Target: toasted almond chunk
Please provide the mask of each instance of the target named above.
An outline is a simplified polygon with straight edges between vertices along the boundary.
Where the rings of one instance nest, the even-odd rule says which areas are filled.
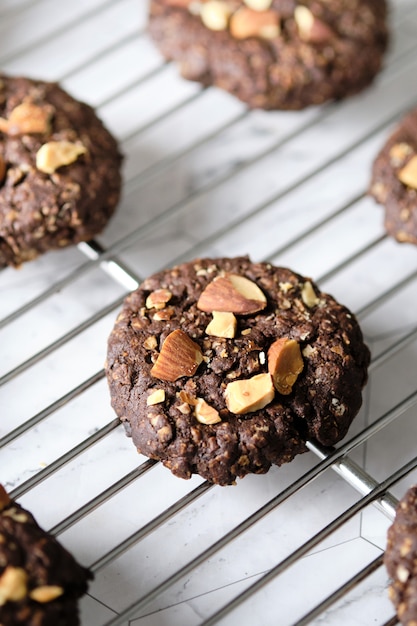
[[[207,335],[220,337],[227,338],[234,338],[236,333],[237,326],[237,322],[236,318],[234,314],[229,312],[213,311],[213,317],[212,319],[206,328],[205,331]]]
[[[43,144],[36,154],[36,166],[39,171],[48,174],[52,174],[59,168],[71,164],[77,160],[79,156],[87,152],[86,148],[81,143],[75,143],[63,140],[64,141],[53,141]]]
[[[146,308],[149,309],[155,308],[156,309],[164,309],[165,305],[171,298],[172,294],[169,290],[165,289],[158,289],[149,294],[146,300]]]
[[[217,423],[222,421],[217,410],[212,407],[202,398],[197,398],[195,405],[195,414],[196,418],[200,423],[208,425]]]
[[[27,596],[27,574],[25,570],[19,567],[15,567],[9,564],[0,576],[0,606],[3,606],[7,601],[18,602]]]
[[[409,187],[414,188],[412,189],[417,189],[417,155],[414,155],[408,162],[398,173],[398,177],[401,182]]]
[[[162,389],[155,389],[147,398],[147,405],[150,406],[158,404],[164,402],[165,398],[165,391]]]
[[[264,11],[268,10],[271,6],[272,4],[272,0],[244,0],[244,4],[245,3],[247,7],[256,11]]]
[[[301,292],[301,296],[303,301],[306,306],[310,308],[317,305],[319,302],[319,298],[317,297],[311,282],[310,281],[306,281],[303,286]]]
[[[177,329],[169,334],[166,338],[163,344],[159,355],[155,363],[150,372],[153,377],[172,382],[183,376],[192,377],[203,360],[203,356],[199,346],[181,329]]]
[[[202,4],[200,14],[201,19],[204,25],[211,30],[218,31],[226,30],[228,27],[229,18],[231,14],[231,10],[229,6],[226,2],[219,0],[209,0]]]
[[[7,133],[10,135],[38,134],[45,134],[50,132],[50,120],[53,112],[53,108],[47,105],[43,106],[38,106],[29,102],[23,102],[12,110],[7,121]]]
[[[52,601],[64,594],[64,590],[61,586],[55,585],[44,585],[36,588],[30,591],[29,596],[31,599],[39,603],[47,603]]]
[[[238,380],[228,383],[225,390],[225,394],[226,406],[230,412],[238,415],[256,411],[262,409],[274,399],[275,391],[270,374],[265,373],[256,375],[249,379],[243,380]]]
[[[293,386],[299,375],[302,372],[304,365],[299,345],[296,341],[287,337],[283,337],[273,342],[268,351],[268,371],[272,377],[273,383],[278,392],[284,395],[290,394]]]

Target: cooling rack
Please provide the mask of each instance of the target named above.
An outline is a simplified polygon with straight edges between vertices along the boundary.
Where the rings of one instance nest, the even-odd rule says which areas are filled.
[[[372,87],[353,99],[299,112],[250,111],[226,93],[181,80],[174,66],[163,61],[146,34],[146,2],[142,0],[75,0],[62,6],[52,0],[0,0],[0,61],[4,72],[60,81],[74,96],[89,102],[119,139],[124,155],[124,194],[116,216],[99,240],[41,257],[21,269],[0,271],[0,479],[12,494],[84,564],[93,568],[96,577],[81,605],[83,626],[300,625],[304,624],[391,625],[398,623],[387,595],[388,580],[382,562],[386,534],[397,500],[417,478],[416,418],[417,414],[417,318],[416,314],[417,256],[414,246],[397,244],[384,235],[381,210],[366,194],[372,161],[396,121],[417,103],[417,9],[414,0],[393,0],[391,10],[392,41],[384,69]],[[107,339],[124,296],[152,271],[198,256],[249,254],[254,260],[267,260],[310,276],[357,314],[373,356],[361,411],[343,442],[332,451],[309,442],[310,452],[263,476],[248,476],[234,487],[213,487],[197,476],[188,481],[177,479],[159,464],[138,455],[112,412],[103,371]]]

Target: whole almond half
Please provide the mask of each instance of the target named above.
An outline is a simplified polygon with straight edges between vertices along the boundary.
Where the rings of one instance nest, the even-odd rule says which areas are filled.
[[[290,394],[294,384],[304,367],[303,360],[298,342],[287,337],[283,337],[273,342],[268,351],[268,370],[272,378],[274,385],[278,392],[284,395]]]
[[[0,511],[7,507],[11,502],[11,500],[9,496],[3,486],[0,483]]]
[[[217,277],[210,283],[207,286],[201,294],[196,306],[201,310],[207,312],[220,311],[243,315],[249,315],[262,310],[266,307],[267,303],[265,295],[259,287],[253,282],[245,277],[234,274],[225,274],[227,275]]]
[[[166,381],[173,382],[183,376],[192,377],[203,359],[203,356],[199,346],[181,329],[177,329],[169,334],[166,338],[163,344],[159,355],[155,363],[150,372],[151,376]]]

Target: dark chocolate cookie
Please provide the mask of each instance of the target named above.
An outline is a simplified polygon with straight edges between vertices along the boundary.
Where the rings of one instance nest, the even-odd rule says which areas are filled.
[[[119,198],[121,183],[121,157],[115,140],[105,128],[91,107],[72,98],[56,83],[0,75],[0,267],[8,265],[17,266],[50,249],[56,249],[90,239],[104,228],[113,213]]]
[[[395,520],[388,530],[387,545],[384,560],[388,573],[392,580],[389,590],[390,597],[397,611],[398,617],[404,626],[415,626],[417,622],[417,486],[413,486],[407,492],[397,507]]]
[[[0,622],[2,626],[77,626],[79,622],[77,601],[87,590],[87,582],[93,576],[87,569],[78,564],[56,539],[40,528],[31,514],[9,498],[3,487],[0,484]]]
[[[385,0],[254,0],[151,0],[150,8],[149,31],[158,48],[167,59],[178,62],[183,77],[200,82],[204,85],[215,85],[230,92],[252,107],[267,109],[298,109],[336,99],[340,99],[358,92],[369,85],[381,67],[388,40],[387,25],[387,8]]]
[[[187,479],[195,472],[214,483],[225,485],[249,473],[265,473],[272,464],[280,465],[306,450],[305,440],[310,438],[328,446],[342,439],[361,405],[361,390],[366,381],[369,353],[355,317],[330,296],[322,293],[310,280],[288,270],[265,263],[253,263],[246,257],[232,259],[199,259],[159,273],[145,280],[140,288],[127,297],[108,342],[107,374],[113,407],[125,426],[139,452],[161,461],[176,475]]]
[[[406,242],[417,244],[417,108],[408,114],[400,123],[376,159],[373,166],[370,194],[381,204],[385,206],[385,226],[387,233],[400,242]]]

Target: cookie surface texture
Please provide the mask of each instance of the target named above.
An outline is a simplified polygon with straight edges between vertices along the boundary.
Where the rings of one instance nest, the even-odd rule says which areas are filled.
[[[149,33],[166,59],[178,62],[182,77],[225,89],[253,108],[274,109],[300,109],[353,95],[369,85],[381,68],[388,40],[387,21],[387,6],[385,0],[306,0],[302,3],[288,0],[150,0]]]
[[[385,566],[392,581],[389,590],[389,595],[397,611],[398,617],[402,624],[406,626],[412,626],[417,623],[417,486],[413,486],[406,493],[397,507],[395,520],[388,530],[386,551],[384,557]]]
[[[384,222],[387,233],[400,242],[407,242],[417,245],[417,108],[403,118],[375,160],[373,167],[370,193],[385,209],[385,218]]]
[[[74,559],[55,538],[41,529],[31,514],[10,498],[0,484],[0,623],[4,626],[78,626],[79,622],[77,601],[87,590],[87,582],[92,576],[88,570],[77,563]]]
[[[115,140],[105,128],[91,107],[74,99],[57,84],[23,78],[0,75],[0,267],[9,265],[18,266],[44,252],[88,240],[103,230],[114,211],[119,198],[121,182],[120,168],[121,157]]]
[[[128,296],[109,338],[106,370],[113,407],[140,453],[163,462],[176,475],[186,479],[196,472],[213,483],[226,485],[249,473],[266,473],[272,464],[281,465],[306,450],[305,441],[308,437],[329,446],[343,438],[361,405],[361,390],[366,381],[369,354],[354,316],[330,296],[321,293],[311,281],[288,270],[265,263],[253,263],[246,257],[231,259],[199,259],[156,274],[143,282],[139,289]]]

